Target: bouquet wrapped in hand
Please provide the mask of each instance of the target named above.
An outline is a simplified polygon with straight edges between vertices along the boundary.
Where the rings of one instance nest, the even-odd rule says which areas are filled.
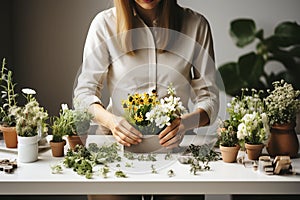
[[[136,129],[140,131],[145,135],[149,134],[150,135],[158,134],[163,128],[170,125],[173,120],[180,117],[181,115],[186,113],[187,111],[180,100],[180,97],[177,97],[175,90],[171,85],[168,88],[168,95],[165,97],[159,100],[156,91],[154,90],[150,93],[145,93],[139,94],[137,93],[129,95],[127,99],[122,101],[123,108],[125,112],[125,117]]]

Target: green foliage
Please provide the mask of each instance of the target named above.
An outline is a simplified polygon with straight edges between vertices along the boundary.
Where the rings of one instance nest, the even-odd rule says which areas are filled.
[[[105,177],[109,171],[109,170],[106,164],[108,163],[112,163],[116,161],[121,161],[121,157],[119,156],[118,151],[120,150],[118,144],[114,143],[110,145],[104,145],[100,147],[99,147],[94,143],[90,143],[88,148],[85,147],[80,145],[77,145],[74,150],[70,149],[68,150],[63,162],[64,164],[67,168],[71,168],[75,171],[80,175],[85,175],[87,179],[88,178],[91,178],[93,174],[93,166],[97,165],[98,164],[102,164],[106,166],[106,168],[103,168],[101,174]]]
[[[193,158],[188,161],[189,164],[191,165],[190,172],[194,174],[195,175],[200,171],[206,171],[210,170],[209,162],[212,161],[216,161],[220,159],[220,154],[211,149],[208,145],[197,145],[191,144],[188,149],[188,150],[186,151],[191,153]]]
[[[63,141],[63,136],[65,135],[69,135],[67,134],[73,131],[72,126],[73,118],[70,112],[67,111],[65,112],[61,110],[59,114],[59,116],[55,116],[51,118],[51,122],[52,126],[51,126],[53,137],[53,142],[59,142]]]
[[[226,93],[235,96],[240,94],[241,88],[253,88],[259,90],[265,90],[272,87],[272,82],[283,79],[295,86],[298,89],[300,89],[300,79],[297,77],[300,73],[300,63],[296,60],[300,58],[300,26],[294,22],[281,22],[275,29],[273,35],[265,38],[262,29],[258,30],[257,31],[255,22],[251,19],[236,19],[230,23],[230,34],[235,43],[238,47],[242,48],[258,40],[255,50],[240,56],[237,62],[231,62],[223,64],[219,67],[219,71],[222,77]],[[286,70],[286,72],[266,74],[265,65],[270,61],[276,61],[282,63]]]
[[[219,130],[218,136],[219,144],[226,147],[232,147],[236,146],[239,142],[238,138],[237,137],[237,131],[234,127],[236,126],[230,123],[234,121],[226,120],[224,121],[223,121]]]
[[[15,93],[14,89],[16,84],[13,81],[13,75],[12,71],[7,69],[5,66],[6,64],[5,59],[2,60],[2,65],[0,77],[0,89],[1,93],[0,104],[0,120],[4,126],[15,126],[16,124],[15,116],[9,114],[9,109],[17,105],[16,97],[17,99],[18,94]]]
[[[115,172],[115,176],[118,178],[127,178],[127,176],[123,171],[119,170],[118,170]]]
[[[62,140],[63,135],[71,135],[69,136],[76,135],[81,135],[86,134],[88,129],[89,129],[92,116],[88,111],[87,109],[74,109],[76,110],[65,108],[67,109],[62,109],[59,114],[59,116],[54,116],[52,119],[52,126],[51,126],[53,133],[53,140]]]

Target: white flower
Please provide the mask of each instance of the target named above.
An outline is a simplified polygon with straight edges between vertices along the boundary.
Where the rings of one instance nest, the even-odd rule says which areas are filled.
[[[246,125],[244,123],[240,123],[238,126],[237,137],[239,140],[243,140],[245,137],[246,135],[247,137],[247,132]]]
[[[61,107],[63,111],[68,110],[68,105],[66,104],[61,104]]]
[[[36,93],[36,91],[30,88],[23,88],[22,91],[24,94],[31,95],[35,95]]]
[[[172,124],[168,121],[170,121],[170,117],[168,116],[163,115],[165,116],[161,116],[157,118],[156,118],[155,122],[158,127],[161,128],[163,128],[166,124],[166,126],[170,126]]]

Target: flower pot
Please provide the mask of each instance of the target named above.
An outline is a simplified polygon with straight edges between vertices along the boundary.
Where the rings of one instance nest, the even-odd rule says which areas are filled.
[[[272,126],[270,130],[271,134],[270,139],[267,146],[267,150],[270,156],[274,157],[280,155],[287,155],[293,158],[293,157],[297,157],[298,153],[299,146],[299,142],[295,131],[295,123],[290,123],[286,124],[277,124]]]
[[[18,136],[18,160],[19,162],[28,163],[36,161],[38,158],[38,136],[26,137],[24,137]]]
[[[80,145],[81,145],[85,146],[87,137],[89,135],[85,134],[87,135],[76,136],[78,135],[69,136],[67,137],[70,148],[73,150],[77,144]]]
[[[238,154],[238,152],[240,148],[239,144],[234,147],[229,147],[221,146],[220,144],[220,149],[222,157],[222,160],[227,163],[231,163],[235,162]]]
[[[3,135],[5,142],[7,148],[17,148],[17,143],[18,143],[17,139],[17,135],[16,128],[14,127],[10,127],[0,126],[0,129],[3,133]]]
[[[51,148],[53,157],[60,157],[64,156],[64,147],[66,143],[66,141],[64,140],[61,142],[53,142],[51,139],[50,144]]]
[[[264,146],[264,144],[260,144],[254,145],[256,144],[250,144],[246,143],[245,146],[248,157],[248,159],[253,160],[258,160],[259,157],[261,153]]]

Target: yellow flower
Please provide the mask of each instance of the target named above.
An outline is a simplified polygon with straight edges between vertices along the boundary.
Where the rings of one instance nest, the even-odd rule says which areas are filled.
[[[143,117],[140,112],[139,114],[137,113],[135,113],[134,118],[134,120],[138,122],[142,122],[143,121]]]

